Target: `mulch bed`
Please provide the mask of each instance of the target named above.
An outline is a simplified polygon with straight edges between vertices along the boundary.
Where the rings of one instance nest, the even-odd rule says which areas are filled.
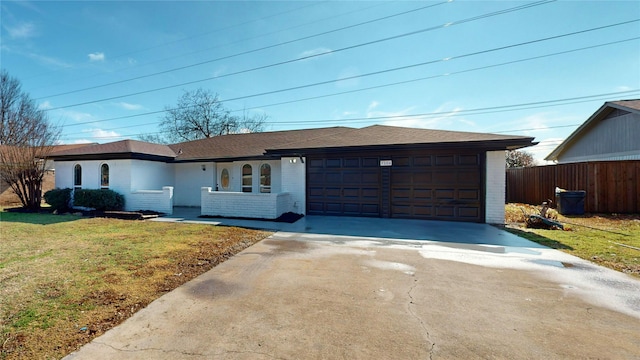
[[[305,215],[288,212],[283,214],[279,217],[275,219],[252,218],[242,217],[228,217],[222,216],[204,215],[200,215],[199,218],[218,219],[228,219],[247,220],[270,221],[275,222],[279,222],[294,223]]]

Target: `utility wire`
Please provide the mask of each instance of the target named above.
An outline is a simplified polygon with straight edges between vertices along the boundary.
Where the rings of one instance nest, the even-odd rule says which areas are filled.
[[[413,118],[420,117],[424,118],[445,116],[449,117],[458,116],[470,116],[523,110],[553,106],[560,106],[595,101],[603,97],[607,98],[613,96],[640,92],[640,89],[584,96],[524,103],[462,110],[453,112],[449,111],[402,115],[340,119],[332,119],[310,120],[302,122],[270,122],[269,124],[287,125],[318,123],[367,122],[375,120],[398,121]],[[536,131],[554,128],[560,128],[578,126],[581,124],[572,124],[570,125],[564,125],[548,127],[541,129],[519,129],[499,131],[491,131],[491,133],[506,133],[522,131]],[[140,126],[157,124],[158,122],[107,129],[102,130],[109,131]],[[141,134],[126,135],[112,136],[115,138],[130,136],[143,135]],[[73,133],[68,135],[82,134],[84,133]],[[144,134],[159,134],[159,132]],[[64,138],[74,139],[67,136]]]
[[[627,39],[575,49],[532,57],[479,67],[436,75],[387,84],[375,86],[367,88],[348,91],[335,94],[330,94],[275,104],[277,105],[331,96],[342,95],[346,93],[350,93],[378,88],[403,84],[459,74],[482,70],[492,68],[528,61],[580,51],[606,46],[639,39],[639,37]],[[172,110],[178,110],[183,108],[172,108],[167,109],[119,117],[72,124],[66,125],[67,127],[76,126],[107,121],[124,119],[162,113]],[[327,82],[321,82],[290,88],[276,90],[265,93],[254,94],[225,100],[226,101],[234,101],[270,94],[300,89],[300,88],[316,86]],[[359,76],[367,76],[371,74],[364,74]],[[262,107],[270,106],[269,104]],[[383,72],[388,72],[388,69]],[[335,80],[328,82],[335,82]]]
[[[449,3],[451,0],[446,1],[386,16],[363,22],[320,33],[270,45],[225,56],[220,57],[192,64],[166,70],[136,77],[121,80],[99,85],[84,88],[36,98],[37,101],[45,98],[51,98],[76,93],[105,87],[151,77],[164,74],[182,70],[233,58],[289,44],[341,31],[376,22],[408,14],[429,8]],[[209,78],[210,79],[235,75],[239,73],[232,73],[221,76]],[[323,55],[321,53],[310,57]],[[300,59],[296,59],[292,61],[300,61]]]
[[[274,67],[292,63],[339,52],[397,39],[439,29],[482,19],[520,10],[553,2],[558,0],[543,0],[532,3],[481,15],[441,25],[418,30],[393,36],[362,43],[320,53],[284,61],[226,74],[173,85],[116,96],[74,104],[47,109],[47,111],[62,109],[117,99],[132,96],[144,94],[168,89],[212,80]]]

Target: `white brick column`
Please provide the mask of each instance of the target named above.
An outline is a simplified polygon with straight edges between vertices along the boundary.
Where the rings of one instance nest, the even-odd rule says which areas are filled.
[[[505,195],[506,173],[505,166],[506,162],[504,149],[499,151],[486,151],[486,171],[485,194],[485,222],[495,224],[504,224],[505,218]]]

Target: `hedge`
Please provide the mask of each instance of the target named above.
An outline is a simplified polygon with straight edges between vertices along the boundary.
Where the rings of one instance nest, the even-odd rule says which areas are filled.
[[[45,201],[55,210],[59,212],[63,212],[69,210],[70,206],[72,189],[68,188],[61,189],[57,188],[45,192],[44,197]]]
[[[73,202],[74,206],[80,206],[82,207],[91,208],[102,211],[109,210],[122,210],[124,207],[124,196],[112,190],[106,189],[77,189],[74,193],[74,197]]]

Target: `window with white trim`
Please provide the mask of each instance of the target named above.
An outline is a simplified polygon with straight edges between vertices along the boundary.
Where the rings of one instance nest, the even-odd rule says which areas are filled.
[[[263,193],[270,193],[271,191],[271,166],[268,164],[262,164],[260,168],[260,192]]]
[[[74,167],[73,177],[74,179],[74,189],[81,189],[82,187],[82,168],[80,164],[76,164]]]
[[[247,164],[245,164],[242,168],[242,192],[252,192],[252,169],[251,165]]]
[[[109,168],[108,164],[102,164],[101,167],[101,187],[104,188],[108,188],[109,186]]]

